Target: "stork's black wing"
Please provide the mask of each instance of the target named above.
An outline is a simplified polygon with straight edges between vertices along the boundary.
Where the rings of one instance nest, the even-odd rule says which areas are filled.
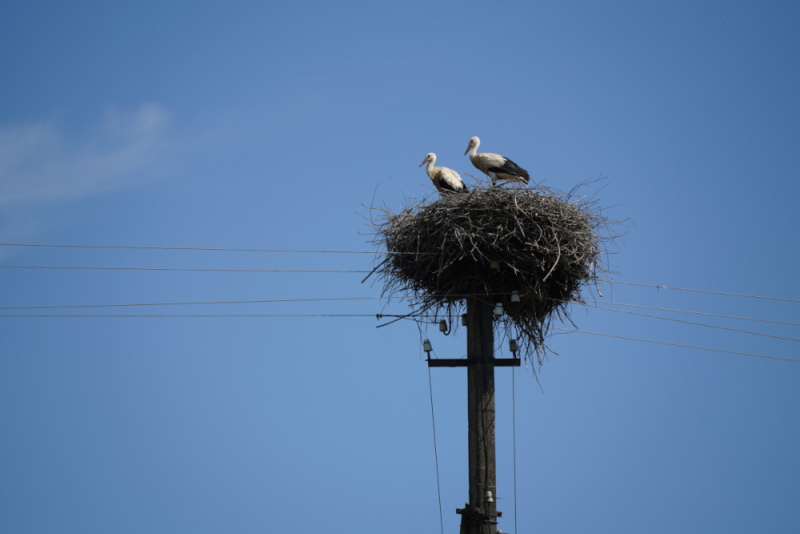
[[[497,166],[489,167],[488,170],[497,173],[501,173],[519,177],[523,179],[526,184],[529,180],[529,175],[527,171],[516,164],[508,158],[504,158],[504,164],[501,166]]]

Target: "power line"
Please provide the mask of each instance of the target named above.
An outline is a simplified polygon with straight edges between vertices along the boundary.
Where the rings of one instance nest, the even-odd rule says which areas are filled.
[[[0,316],[8,318],[14,317],[21,318],[41,317],[45,318],[68,317],[220,317],[374,317],[386,317],[405,318],[407,315],[373,314],[140,314],[136,315],[130,314],[8,314]],[[371,300],[380,299],[388,297],[353,297],[351,298],[320,298],[298,299],[283,299],[239,301],[195,302],[120,304],[96,305],[52,306],[0,307],[0,310],[37,309],[92,308],[105,307],[130,307],[141,306],[225,304],[276,303],[301,302],[338,301]],[[791,341],[800,342],[800,339],[786,337],[689,321],[615,309],[601,306],[594,307],[610,311],[647,317],[718,329]]]
[[[402,319],[407,317],[407,315],[383,314],[377,314],[1,314],[0,318],[98,318],[102,317],[123,318],[226,318],[245,318],[250,317],[259,318],[280,318],[284,317],[291,318],[344,317],[371,317],[379,319],[386,317],[396,317]]]
[[[53,305],[31,306],[14,306],[0,307],[0,310],[45,309],[95,308],[118,307],[161,306],[207,305],[237,304],[276,303],[303,302],[338,301],[375,300],[394,298],[402,298],[400,297],[349,297],[337,298],[314,298],[292,299],[247,300],[233,301],[210,301],[146,303],[101,304],[71,305]]]
[[[410,254],[419,255],[436,254],[432,252],[404,252],[336,250],[246,248],[212,247],[186,247],[152,246],[102,245],[45,244],[37,243],[0,243],[0,246],[29,247],[63,248],[104,249],[158,250],[203,251],[246,252],[279,253],[308,253],[331,254],[372,254],[391,255]],[[618,284],[712,294],[750,298],[800,303],[800,299],[793,299],[707,290],[661,285],[619,281],[609,281],[610,284]],[[284,270],[240,270],[240,272],[339,272],[368,273],[373,271],[324,271]],[[31,266],[0,266],[0,268],[52,268],[75,269],[91,269],[88,267],[53,267]],[[98,268],[93,269],[161,270],[175,270],[200,271],[204,269],[168,269],[146,268]],[[206,269],[210,271],[222,271],[216,270]]]
[[[772,359],[796,362],[800,363],[800,359],[796,359],[781,357],[760,354],[735,351],[698,346],[687,345],[669,342],[660,341],[616,335],[593,332],[583,330],[567,329],[556,327],[552,327],[553,329],[573,333],[580,333],[606,337],[645,342],[664,345],[717,352],[734,354],[755,357]]]
[[[598,309],[602,309],[619,313],[623,313],[645,317],[658,319],[705,327],[730,331],[734,332],[773,338],[783,340],[800,342],[800,339],[793,338],[749,331],[721,326],[713,325],[691,321],[687,321],[679,319],[660,316],[610,308],[602,306],[594,306]]]
[[[64,309],[88,308],[133,307],[158,306],[220,305],[241,304],[278,303],[307,302],[346,301],[377,300],[387,300],[414,299],[415,295],[388,295],[377,297],[340,297],[318,298],[283,299],[241,300],[215,301],[158,302],[142,303],[98,304],[66,305],[9,306],[0,307],[0,310]],[[601,304],[662,311],[750,321],[795,326],[800,326],[800,323],[780,321],[766,319],[718,314],[688,310],[675,309],[586,299],[586,302],[598,305]],[[465,297],[478,295],[454,294],[447,297]],[[704,324],[702,323],[686,322],[690,324]],[[658,316],[652,316],[664,319],[666,318]]]
[[[434,407],[430,366],[428,366],[429,389],[430,393],[433,439],[437,486],[437,491],[439,507],[440,521],[440,531],[443,534],[443,514],[441,500],[440,478],[435,426]],[[417,328],[419,333],[420,349],[420,358],[421,356],[425,337],[418,321],[414,320],[415,325]],[[433,353],[438,358],[434,349]]]
[[[753,321],[794,326],[800,326],[800,323],[789,322],[772,320],[757,318],[718,314],[703,312],[689,310],[673,309],[668,308],[638,305],[624,303],[590,300],[585,301],[597,304],[603,304],[636,308],[643,309],[647,309],[679,313],[694,314],[698,315],[723,318],[741,320]]]
[[[289,269],[239,269],[217,268],[166,268],[144,267],[103,267],[81,266],[29,266],[7,265],[0,265],[0,268],[9,269],[46,269],[87,270],[122,270],[145,271],[180,271],[203,272],[239,272],[262,273],[368,273],[373,272],[366,270],[311,270]]]
[[[438,455],[437,448],[435,427],[434,406],[432,388],[432,382],[430,366],[428,366],[428,372],[431,408],[432,419],[433,439],[436,471],[437,489],[439,507],[440,517],[440,525],[441,533],[443,534],[443,516],[441,500],[440,478],[439,471]]]
[[[724,330],[733,332],[753,335],[789,341],[800,342],[800,339],[769,334],[740,329],[714,325],[692,321],[689,321],[655,315],[633,312],[625,310],[619,310],[596,305],[591,308],[601,309],[609,311],[645,317],[677,322],[685,324]],[[418,318],[431,320],[431,316],[427,315],[419,315]],[[586,301],[589,302],[603,302],[601,301]],[[794,323],[785,323],[789,325]]]
[[[285,299],[248,300],[222,301],[197,301],[175,302],[141,303],[99,304],[65,305],[10,306],[0,307],[1,310],[60,309],[89,308],[124,307],[153,306],[173,306],[206,305],[247,304],[272,303],[315,302],[336,301],[384,300],[399,300],[417,298],[413,295],[388,295],[376,297],[333,297],[311,298]],[[483,296],[487,294],[457,294],[437,295],[435,296],[458,297]]]
[[[612,281],[611,284],[618,284],[648,287],[660,289],[666,289],[693,292],[731,296],[769,300],[800,303],[800,300],[795,299],[761,296],[757,295],[743,294],[707,290],[684,288],[662,285],[656,285],[628,282],[616,281]]]
[[[295,249],[228,248],[218,247],[192,247],[158,246],[135,246],[113,245],[81,245],[14,243],[0,243],[0,246],[31,247],[60,248],[103,249],[153,250],[203,251],[238,252],[285,253],[308,253],[331,254],[417,254],[422,255],[436,253],[424,252],[416,253],[373,251],[331,250]]]
[[[379,320],[384,317],[395,317],[399,319],[408,319],[417,322],[416,318],[405,315],[385,314],[1,314],[0,318],[333,318],[353,318],[374,317]],[[556,327],[552,329],[572,333],[579,333],[672,346],[725,353],[795,362],[800,363],[800,359],[796,359],[706,347],[689,345],[616,335]]]

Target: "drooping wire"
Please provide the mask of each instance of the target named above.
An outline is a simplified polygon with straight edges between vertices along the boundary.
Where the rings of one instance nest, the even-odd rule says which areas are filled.
[[[420,322],[420,318],[411,315],[377,314],[0,314],[0,318],[151,318],[336,318],[349,317],[353,318],[374,317],[378,319],[385,317],[394,317],[398,320],[412,320],[416,323]],[[789,358],[753,353],[682,344],[662,341],[593,332],[581,330],[550,327],[554,330],[558,330],[570,333],[580,333],[629,340],[693,349],[787,361],[800,363],[800,359]]]
[[[611,284],[619,284],[664,289],[704,293],[740,297],[790,302],[800,303],[800,299],[794,299],[745,294],[733,293],[708,290],[694,289],[677,287],[662,285],[657,285],[637,283],[632,282],[612,281]]]
[[[670,321],[691,325],[724,330],[733,332],[766,337],[783,340],[800,342],[800,339],[769,334],[740,329],[714,325],[692,321],[688,321],[674,318],[660,316],[627,311],[604,307],[604,306],[595,305],[590,307],[592,308],[621,313],[625,313],[633,315]],[[430,316],[424,315],[416,315],[420,319],[430,319]],[[600,303],[604,301],[586,301],[589,302]],[[703,314],[706,315],[716,315],[714,314]],[[726,317],[721,315],[718,317]]]
[[[248,248],[202,247],[139,246],[109,245],[84,245],[62,244],[12,243],[0,243],[0,246],[19,247],[73,248],[98,249],[162,250],[201,251],[267,252],[274,253],[311,253],[334,254],[375,254],[390,255],[413,254],[437,254],[434,252],[408,252],[376,251],[328,250],[298,249],[270,249]],[[612,284],[618,284],[684,291],[706,293],[742,297],[791,302],[800,303],[800,299],[794,299],[735,293],[661,285],[619,281],[608,281]]]
[[[93,308],[124,307],[167,306],[211,305],[248,304],[273,303],[304,302],[337,301],[378,300],[385,299],[398,298],[400,297],[340,297],[318,298],[282,299],[249,300],[227,301],[202,301],[180,302],[140,303],[100,304],[68,305],[15,306],[8,306],[0,307],[0,310],[43,309]]]
[[[781,336],[738,329],[733,328],[690,321],[680,319],[647,314],[625,310],[621,310],[602,306],[594,306],[595,308],[620,313],[624,313],[643,317],[659,319],[697,326],[701,326],[709,328],[718,329],[735,332],[790,341],[800,342],[800,339]]]
[[[337,250],[290,249],[275,249],[241,248],[193,247],[147,246],[99,245],[44,244],[16,243],[0,243],[0,246],[31,247],[62,248],[107,249],[150,250],[206,251],[237,252],[256,252],[279,253],[316,253],[339,254],[387,254],[391,255],[398,254],[411,254],[403,252],[367,251]],[[431,252],[416,252],[412,254],[436,254]]]
[[[105,317],[114,318],[230,318],[328,318],[338,317],[357,318],[370,317],[380,319],[386,317],[392,317],[398,320],[405,319],[414,319],[406,315],[384,314],[0,314],[0,318],[101,318]]]
[[[436,438],[435,425],[434,408],[432,388],[432,382],[430,366],[428,366],[429,389],[430,393],[431,407],[432,420],[433,436],[435,459],[436,466],[437,488],[438,499],[440,518],[440,525],[441,533],[443,534],[443,515],[441,497],[440,481],[437,446]]]
[[[440,526],[441,534],[444,532],[443,525],[443,514],[441,498],[440,477],[439,471],[438,454],[435,426],[434,405],[432,389],[432,382],[430,366],[429,364],[428,367],[429,389],[431,406],[432,424],[435,464],[436,470],[437,490],[440,519]],[[416,326],[417,326],[420,336],[420,358],[422,351],[424,335],[418,321],[414,320]]]
[[[145,271],[179,271],[202,272],[241,272],[264,273],[368,273],[373,272],[366,270],[314,270],[292,269],[240,269],[218,268],[168,268],[146,267],[110,267],[102,266],[98,267],[92,266],[44,266],[0,265],[1,269],[42,269],[65,270],[122,270]]]
[[[66,305],[11,306],[0,306],[0,310],[48,309],[91,308],[130,307],[159,306],[217,305],[244,304],[280,303],[299,302],[343,301],[378,300],[391,300],[414,299],[415,295],[387,295],[372,297],[329,297],[286,299],[238,300],[234,301],[201,301],[142,303],[96,304]],[[447,297],[463,297],[476,296],[470,294],[448,294]]]
[[[143,303],[96,304],[64,305],[14,306],[0,306],[0,310],[74,309],[97,308],[171,306],[212,305],[252,304],[301,302],[340,301],[397,300],[415,297],[411,295],[387,295],[380,297],[334,297],[290,299],[234,300],[226,301],[199,301]],[[797,341],[797,339],[725,327],[646,314],[641,314],[608,308],[599,305],[621,306],[640,309],[649,309],[677,313],[681,313],[723,318],[779,324],[793,326],[800,326],[800,323],[727,315],[676,309],[592,300],[586,300],[587,303],[595,304],[594,308],[673,321],[748,334]],[[449,297],[458,296],[466,297],[471,295],[448,295]]]
[[[568,329],[557,327],[551,327],[552,329],[572,333],[580,333],[613,338],[645,342],[664,345],[723,353],[727,353],[747,356],[787,361],[796,362],[800,363],[800,359],[796,359],[783,357],[736,351],[706,347],[681,344],[669,342],[652,340],[641,338],[628,337],[619,335],[607,334],[574,329]]]
[[[793,326],[800,326],[800,323],[780,321],[766,319],[710,313],[690,310],[686,310],[649,306],[615,302],[602,301],[587,299],[586,302],[597,304],[602,304],[635,308],[646,309],[678,313],[690,314],[731,319],[769,323]]]

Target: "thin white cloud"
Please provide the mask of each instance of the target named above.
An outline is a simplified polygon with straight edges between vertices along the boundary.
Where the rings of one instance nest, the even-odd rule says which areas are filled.
[[[0,208],[15,208],[71,201],[107,192],[158,177],[170,153],[176,148],[170,111],[155,103],[145,103],[134,112],[121,112],[113,108],[106,109],[102,123],[87,137],[78,141],[66,135],[53,122],[0,127]]]

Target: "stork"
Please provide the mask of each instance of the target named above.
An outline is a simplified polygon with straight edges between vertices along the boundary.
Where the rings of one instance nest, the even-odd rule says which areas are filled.
[[[527,184],[529,180],[529,176],[528,172],[517,165],[512,161],[505,157],[497,154],[489,153],[476,153],[480,143],[480,139],[476,136],[470,139],[465,155],[469,152],[469,158],[475,167],[491,178],[493,186],[498,181],[517,181]]]
[[[436,188],[442,196],[453,193],[469,192],[467,188],[462,181],[458,173],[449,168],[441,167],[435,167],[436,157],[436,153],[428,153],[423,161],[419,166],[420,167],[427,162],[426,172]]]

